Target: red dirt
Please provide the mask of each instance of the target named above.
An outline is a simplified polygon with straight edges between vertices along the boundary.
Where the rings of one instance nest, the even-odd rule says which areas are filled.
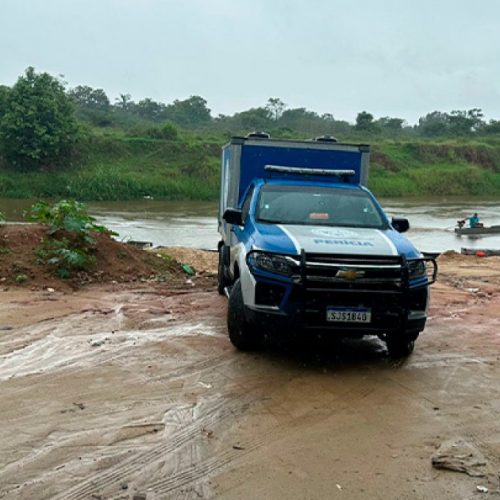
[[[173,288],[185,287],[187,275],[183,272],[178,261],[173,258],[163,258],[151,252],[146,252],[139,248],[116,241],[107,234],[97,232],[91,236],[97,241],[92,253],[96,261],[85,271],[73,272],[69,279],[63,280],[58,277],[54,267],[41,263],[36,253],[47,234],[47,227],[39,224],[11,224],[0,226],[0,284],[4,286],[20,286],[34,289],[53,288],[77,288],[90,283],[131,283],[149,281],[168,282]],[[214,285],[213,277],[201,276],[196,281]]]

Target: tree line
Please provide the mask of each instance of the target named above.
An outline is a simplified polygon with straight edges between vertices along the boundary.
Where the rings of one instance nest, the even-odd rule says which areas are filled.
[[[264,105],[228,115],[213,116],[206,100],[199,95],[167,104],[146,98],[136,101],[127,93],[121,94],[112,103],[104,89],[81,85],[68,89],[65,83],[47,73],[38,73],[30,66],[12,87],[0,86],[0,147],[2,154],[9,164],[25,167],[40,166],[66,160],[82,133],[97,128],[119,129],[157,139],[176,140],[179,129],[214,132],[226,136],[244,133],[253,130],[271,131],[277,137],[301,137],[325,134],[337,135],[343,139],[367,139],[405,137],[423,137],[427,138],[490,135],[500,134],[500,120],[485,121],[482,109],[456,110],[449,112],[433,111],[420,118],[416,125],[409,125],[403,118],[386,116],[377,118],[367,111],[359,112],[354,123],[336,119],[331,112],[321,114],[304,108],[291,108],[278,97],[271,97]]]

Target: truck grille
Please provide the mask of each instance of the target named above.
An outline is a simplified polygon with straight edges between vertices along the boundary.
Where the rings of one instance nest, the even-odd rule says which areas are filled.
[[[307,289],[330,290],[372,290],[392,292],[401,290],[404,283],[402,272],[402,262],[400,257],[378,257],[363,256],[356,258],[349,256],[336,256],[320,254],[305,254],[305,264],[302,277]]]

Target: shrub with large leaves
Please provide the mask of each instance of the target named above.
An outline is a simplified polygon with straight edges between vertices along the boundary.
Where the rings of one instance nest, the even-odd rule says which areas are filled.
[[[104,226],[98,225],[93,217],[89,215],[85,205],[73,200],[62,200],[52,205],[45,202],[39,202],[33,205],[28,215],[29,220],[48,225],[48,237],[45,238],[37,252],[40,262],[54,267],[58,275],[63,278],[69,277],[72,271],[88,269],[95,260],[94,254],[96,242],[91,233],[106,232],[107,230]]]

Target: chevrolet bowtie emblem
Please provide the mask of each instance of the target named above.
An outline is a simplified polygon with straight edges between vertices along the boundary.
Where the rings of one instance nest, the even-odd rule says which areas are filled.
[[[340,269],[342,270],[337,271],[336,276],[338,278],[351,281],[364,277],[365,273],[365,271],[348,270],[344,270]]]

